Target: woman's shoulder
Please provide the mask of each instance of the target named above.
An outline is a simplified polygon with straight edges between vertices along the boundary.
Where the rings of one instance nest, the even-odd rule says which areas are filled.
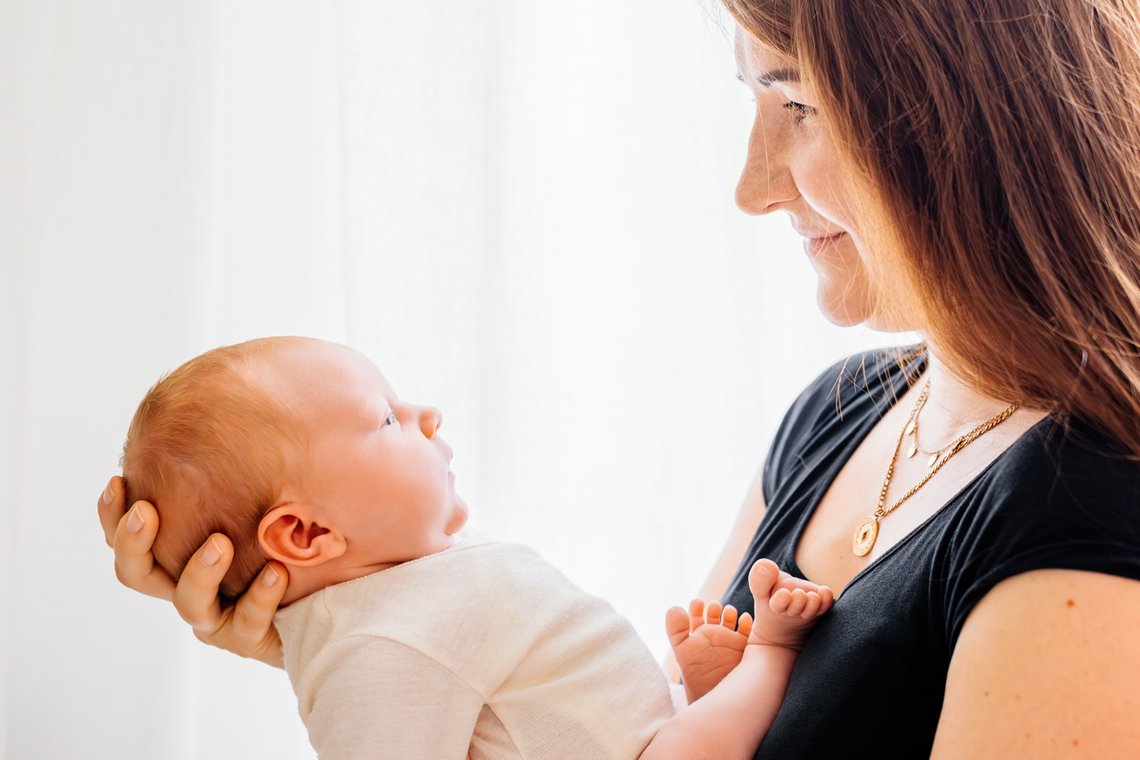
[[[1111,515],[1119,521],[1118,526],[1129,525],[1136,531],[1136,539],[1140,542],[1140,462],[1095,427],[1076,420],[1062,421],[1051,415],[1026,432],[1005,455],[995,461],[992,475],[987,479],[993,500],[1016,505],[1034,505],[1038,511],[1055,519],[1074,519],[1084,522],[1087,516],[1105,517]]]
[[[786,415],[782,427],[793,426],[807,418],[815,419],[836,417],[841,420],[851,417],[860,402],[870,401],[880,413],[884,412],[924,369],[926,357],[925,345],[916,345],[873,349],[850,355],[824,369],[799,394]]]
[[[948,640],[955,641],[970,610],[986,593],[1004,579],[1032,571],[1048,569],[1081,570],[1140,580],[1140,464],[1094,428],[1073,420],[1065,424],[1049,416],[1025,434],[972,485],[951,515],[938,575],[946,580]]]
[[[824,369],[801,391],[784,415],[769,449],[765,467],[765,490],[775,480],[781,480],[809,452],[824,448],[850,434],[853,428],[866,424],[869,417],[881,417],[922,371],[925,365],[925,345],[920,344],[912,346],[879,348],[850,355]]]

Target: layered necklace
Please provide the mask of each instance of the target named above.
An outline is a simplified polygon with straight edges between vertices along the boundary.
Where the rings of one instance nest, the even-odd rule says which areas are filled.
[[[858,523],[852,538],[852,550],[857,557],[865,556],[871,552],[878,536],[880,520],[895,510],[916,493],[953,457],[968,445],[1006,420],[1019,408],[1020,404],[1016,401],[996,415],[983,422],[968,432],[957,437],[936,451],[925,451],[918,443],[918,418],[929,396],[930,384],[929,378],[924,385],[900,433],[887,470],[874,513],[864,518]],[[929,457],[927,464],[929,470],[921,480],[890,505],[886,506],[887,493],[893,477],[894,471],[903,442],[908,436],[914,439],[906,455],[911,458],[920,453]]]

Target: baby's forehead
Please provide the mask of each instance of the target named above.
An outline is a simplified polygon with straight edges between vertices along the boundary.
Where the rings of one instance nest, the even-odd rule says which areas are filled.
[[[382,372],[367,356],[346,346],[314,340],[308,340],[301,342],[289,342],[278,346],[253,368],[254,379],[270,393],[282,399],[301,398],[331,402],[359,397],[392,396],[394,392]]]

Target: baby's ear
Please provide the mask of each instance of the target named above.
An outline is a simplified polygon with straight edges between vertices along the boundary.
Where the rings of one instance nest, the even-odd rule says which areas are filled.
[[[292,502],[271,508],[262,518],[258,527],[258,541],[262,552],[270,558],[291,566],[316,566],[339,557],[345,553],[347,546],[345,538],[334,529],[320,525],[315,518],[316,512],[312,505],[305,502]]]

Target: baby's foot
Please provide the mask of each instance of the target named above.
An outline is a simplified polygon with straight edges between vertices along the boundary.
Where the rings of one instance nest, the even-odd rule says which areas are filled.
[[[761,559],[754,564],[749,575],[749,585],[754,597],[755,618],[748,643],[784,646],[798,651],[817,619],[831,608],[834,598],[831,588],[796,578],[780,570],[772,560]]]
[[[687,698],[690,704],[716,686],[741,660],[753,626],[751,617],[748,613],[738,616],[735,608],[730,605],[722,608],[719,602],[710,602],[706,612],[703,600],[692,600],[688,613],[681,607],[674,607],[667,611],[666,629],[676,659],[681,671]]]

